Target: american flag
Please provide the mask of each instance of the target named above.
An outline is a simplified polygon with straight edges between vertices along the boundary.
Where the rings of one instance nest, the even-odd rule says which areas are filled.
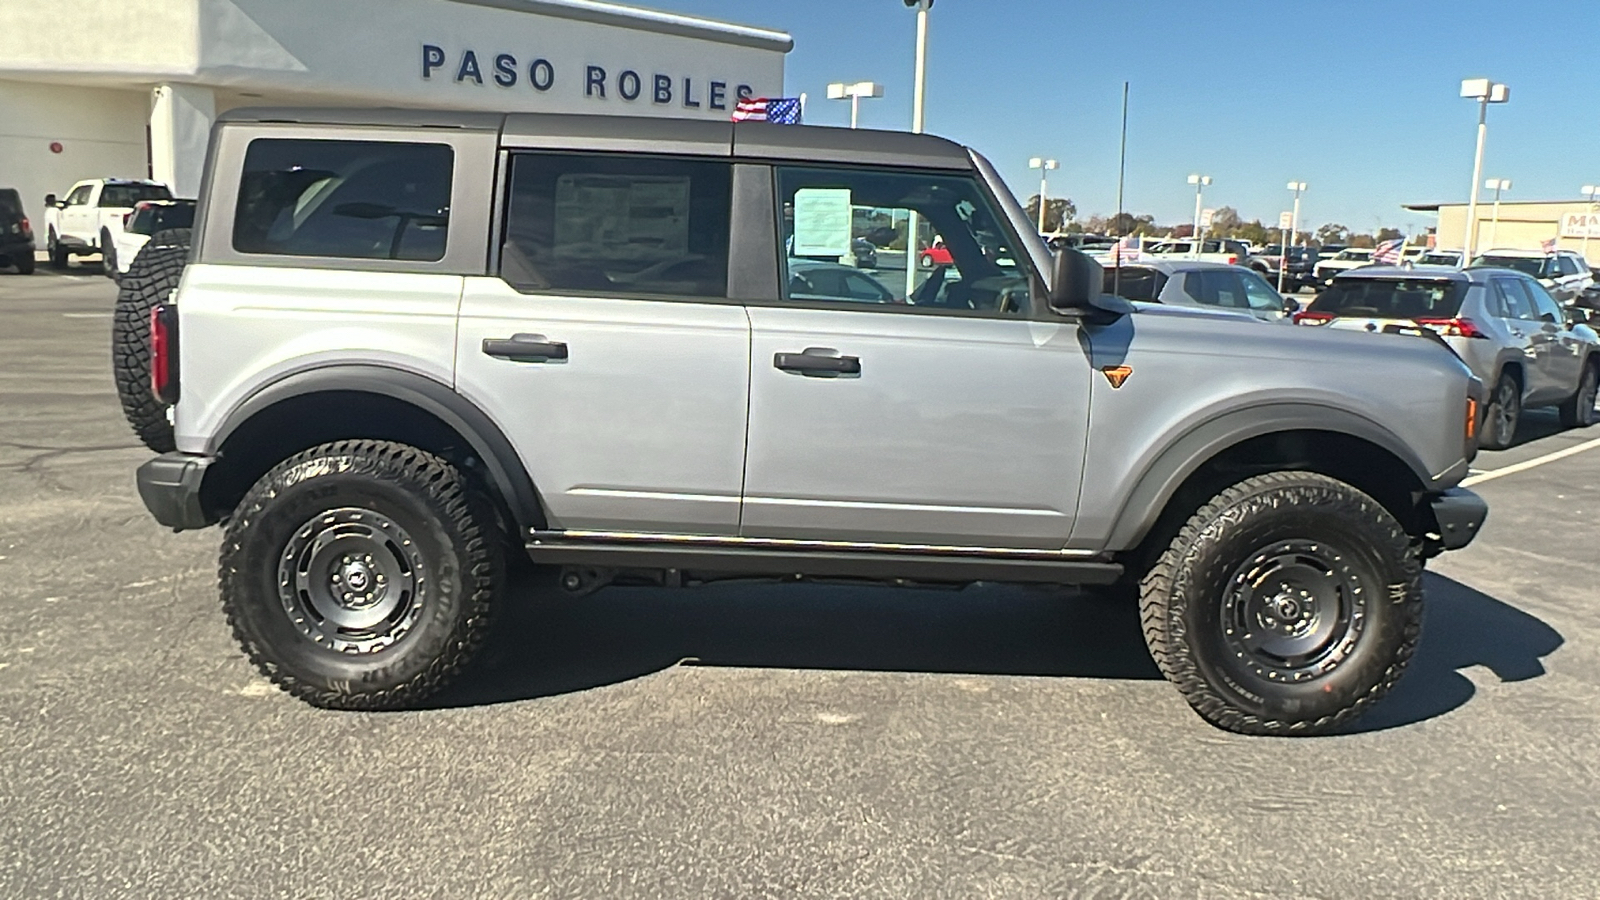
[[[1405,238],[1384,241],[1376,247],[1372,255],[1372,262],[1380,264],[1398,264],[1402,256]]]
[[[1556,251],[1558,244],[1558,238],[1551,238],[1541,242],[1542,251],[1546,253],[1553,253]]]
[[[1112,263],[1125,263],[1139,261],[1142,249],[1142,238],[1138,235],[1128,235],[1120,239],[1114,246],[1109,255]]]
[[[732,116],[732,121],[764,121],[777,124],[796,125],[801,123],[802,111],[800,98],[756,98],[739,100]]]

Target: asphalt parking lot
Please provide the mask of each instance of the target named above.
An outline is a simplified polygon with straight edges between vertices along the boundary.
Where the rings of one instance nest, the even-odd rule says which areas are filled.
[[[981,586],[958,592],[730,584],[691,590],[611,589],[577,601],[534,581],[518,586],[486,666],[435,709],[398,715],[320,712],[281,695],[246,666],[216,604],[216,530],[172,535],[149,519],[133,490],[132,471],[146,456],[123,422],[108,374],[111,283],[76,269],[70,275],[0,276],[0,817],[0,897],[1127,897],[1600,897],[1600,527],[1600,430],[1560,432],[1551,413],[1530,414],[1516,447],[1477,460],[1491,519],[1475,545],[1431,564],[1423,647],[1397,692],[1347,735],[1303,741],[1238,737],[1207,727],[1156,673],[1131,609],[1063,590]]]

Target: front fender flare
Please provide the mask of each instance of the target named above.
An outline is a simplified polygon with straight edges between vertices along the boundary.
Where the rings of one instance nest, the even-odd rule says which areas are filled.
[[[1422,461],[1392,432],[1367,418],[1347,410],[1310,403],[1295,402],[1267,404],[1229,412],[1207,420],[1168,444],[1141,473],[1131,490],[1125,494],[1104,549],[1119,551],[1133,548],[1142,541],[1184,481],[1208,461],[1229,448],[1250,439],[1274,433],[1294,431],[1321,431],[1347,434],[1374,444],[1400,459],[1426,488],[1438,483]],[[1438,481],[1445,481],[1452,472],[1442,474]]]

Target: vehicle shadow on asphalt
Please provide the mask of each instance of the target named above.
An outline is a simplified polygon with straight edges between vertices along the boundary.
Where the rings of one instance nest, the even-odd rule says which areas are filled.
[[[872,586],[730,582],[692,588],[607,588],[585,598],[562,595],[550,575],[524,576],[512,590],[493,639],[473,672],[435,702],[442,707],[482,705],[568,693],[629,680],[685,662],[695,665],[1005,675],[1059,676],[1145,680],[1161,678],[1144,645],[1135,604],[1061,588],[977,585],[961,590],[897,589]]]
[[[1370,732],[1399,727],[1437,717],[1461,707],[1475,695],[1475,686],[1460,670],[1479,665],[1492,671],[1502,682],[1526,681],[1546,674],[1542,658],[1554,652],[1565,642],[1561,634],[1541,619],[1441,574],[1425,574],[1426,600],[1422,636],[1417,653],[1393,692],[1345,731],[1351,733]]]

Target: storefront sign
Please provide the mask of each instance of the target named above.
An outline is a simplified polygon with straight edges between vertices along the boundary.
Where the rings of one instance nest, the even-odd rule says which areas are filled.
[[[1560,227],[1560,236],[1566,238],[1582,238],[1586,236],[1590,238],[1600,238],[1600,213],[1591,213],[1574,212],[1563,214]]]
[[[638,70],[589,64],[580,72],[562,72],[547,58],[506,53],[480,54],[472,48],[453,53],[434,43],[421,45],[421,76],[424,81],[443,81],[480,87],[493,86],[510,89],[529,89],[541,93],[557,89],[580,91],[583,97],[602,101],[618,100],[626,103],[645,102],[657,105],[679,105],[689,109],[731,110],[738,100],[754,96],[752,85],[654,72],[640,74]]]

